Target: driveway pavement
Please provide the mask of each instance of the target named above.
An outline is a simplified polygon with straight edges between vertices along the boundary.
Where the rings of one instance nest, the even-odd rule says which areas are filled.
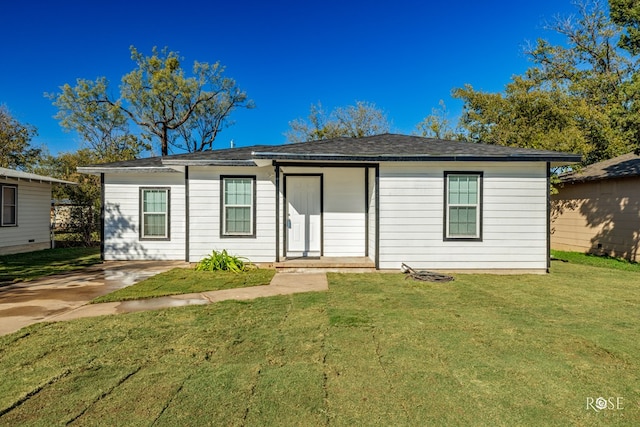
[[[92,299],[130,285],[175,267],[188,267],[187,263],[181,262],[124,261],[120,262],[111,261],[106,263],[75,272],[2,287],[0,287],[0,335],[11,333],[31,324],[46,321],[61,321],[94,316],[151,310],[188,305],[199,305],[230,299],[243,300],[269,296],[328,290],[328,285],[325,273],[277,273],[269,285],[180,295],[131,301],[96,304],[86,304]]]
[[[142,280],[175,267],[188,266],[185,262],[127,261],[112,261],[68,273],[0,287],[0,335],[8,334],[28,325],[43,321],[50,321],[57,316],[82,306],[93,299]]]

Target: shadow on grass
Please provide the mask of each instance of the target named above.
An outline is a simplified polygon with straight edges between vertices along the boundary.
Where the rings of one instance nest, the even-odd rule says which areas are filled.
[[[58,248],[25,253],[0,256],[0,286],[23,281],[27,281],[46,276],[63,273],[84,268],[93,265],[101,263],[99,247],[83,247],[81,248]]]

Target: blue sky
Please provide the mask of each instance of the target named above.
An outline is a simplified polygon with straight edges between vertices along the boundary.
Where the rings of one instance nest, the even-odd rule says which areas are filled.
[[[105,75],[116,94],[121,77],[135,68],[128,49],[131,44],[147,56],[155,45],[179,52],[184,59],[183,68],[190,70],[194,60],[211,63],[219,61],[226,66],[226,72],[255,101],[256,109],[235,111],[232,116],[235,124],[221,132],[213,145],[217,148],[227,147],[233,138],[237,146],[284,143],[289,121],[308,116],[310,105],[321,102],[326,110],[363,101],[374,103],[385,112],[392,123],[392,132],[412,133],[419,122],[443,99],[455,121],[462,105],[450,96],[452,89],[467,84],[484,91],[501,92],[513,75],[523,73],[530,65],[523,53],[525,42],[541,37],[556,41],[555,35],[542,27],[556,15],[566,16],[576,11],[569,0],[507,1],[336,1],[172,1],[33,1],[6,1],[0,13],[1,66],[0,71],[0,104],[5,104],[17,120],[36,126],[39,134],[32,143],[48,147],[51,154],[78,150],[80,142],[74,134],[65,133],[54,118],[56,110],[44,93],[55,92],[65,83],[74,85],[77,78],[95,79]]]

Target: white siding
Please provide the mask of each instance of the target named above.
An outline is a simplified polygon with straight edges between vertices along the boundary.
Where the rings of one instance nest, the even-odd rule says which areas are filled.
[[[185,260],[185,196],[184,175],[180,173],[119,173],[105,175],[105,234],[104,243],[106,260]],[[140,239],[140,191],[142,187],[165,187],[170,189],[170,218],[169,222],[170,240],[146,240]]]
[[[444,164],[398,164],[382,163],[380,171],[380,269],[398,269],[403,262],[420,269],[514,269],[543,270],[547,268],[547,196],[546,165],[542,163],[481,163],[460,162]],[[483,172],[482,223],[482,241],[444,241],[444,171],[464,171]]]
[[[360,257],[365,256],[365,229],[366,225],[365,208],[366,204],[364,178],[365,170],[361,168],[356,169],[346,168],[328,168],[324,175],[324,213],[323,217],[324,233],[324,256],[333,257]]]
[[[419,269],[465,270],[472,269],[545,270],[547,266],[547,172],[545,163],[506,162],[486,163],[465,162],[447,163],[428,162],[424,163],[384,163],[380,165],[379,189],[375,185],[375,170],[369,169],[369,190],[365,190],[365,169],[357,167],[283,167],[280,180],[282,193],[285,174],[323,174],[323,251],[325,256],[364,256],[367,252],[374,261],[377,248],[379,252],[379,266],[383,269],[398,269],[403,262]],[[189,261],[197,262],[212,251],[225,249],[233,254],[249,258],[252,262],[274,262],[276,258],[276,200],[274,171],[272,167],[191,167],[189,171]],[[106,210],[105,255],[106,259],[185,259],[186,230],[184,174],[180,173],[130,174],[107,175],[105,183]],[[482,222],[482,241],[444,241],[444,171],[470,171],[483,173]],[[256,175],[256,235],[249,237],[220,237],[220,175]],[[139,189],[146,186],[171,187],[171,239],[167,241],[139,240]],[[280,193],[280,236],[279,249],[283,257],[283,218],[285,211]],[[376,248],[376,215],[379,215],[379,247]],[[381,200],[378,213],[375,206],[376,192]],[[366,240],[367,224],[369,236]]]
[[[17,185],[17,196],[18,200],[17,213],[17,226],[0,227],[0,254],[23,252],[40,249],[50,248],[50,220],[51,198],[51,184],[25,180],[0,179],[0,184]]]
[[[259,168],[255,167],[197,167],[191,166],[189,170],[190,253],[189,260],[195,262],[210,254],[213,249],[219,251],[225,249],[231,254],[248,258],[253,262],[274,262],[276,250],[275,245],[276,238],[275,227],[275,184],[274,171],[271,166]],[[221,237],[220,228],[220,179],[221,175],[256,175],[256,237]]]

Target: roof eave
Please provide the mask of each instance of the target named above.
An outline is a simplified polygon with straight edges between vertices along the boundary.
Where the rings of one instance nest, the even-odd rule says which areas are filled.
[[[78,185],[77,183],[69,181],[53,178],[40,177],[18,176],[7,175],[1,174],[0,178],[11,180],[32,182],[47,183],[59,184],[72,185]]]
[[[93,175],[99,175],[103,173],[179,173],[180,171],[170,167],[110,167],[90,166],[85,167],[78,167],[77,171],[81,173]]]

